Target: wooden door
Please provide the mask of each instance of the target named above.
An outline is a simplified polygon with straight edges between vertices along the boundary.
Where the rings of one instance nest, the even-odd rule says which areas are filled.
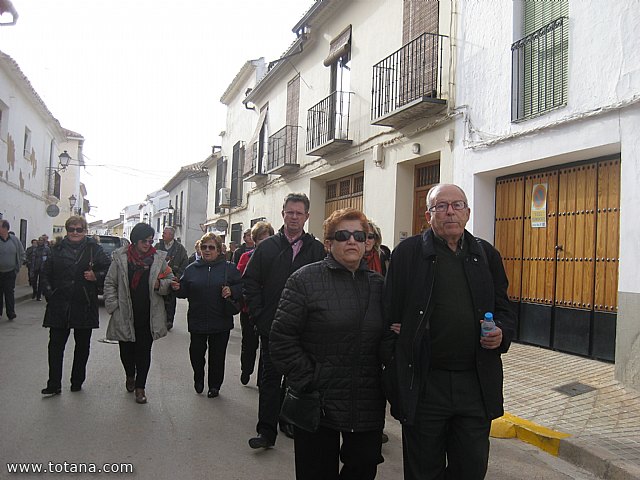
[[[425,215],[427,202],[426,202],[428,191],[435,185],[439,183],[440,179],[440,162],[436,161],[423,164],[417,165],[414,172],[414,201],[413,224],[413,234],[415,235],[429,228]]]

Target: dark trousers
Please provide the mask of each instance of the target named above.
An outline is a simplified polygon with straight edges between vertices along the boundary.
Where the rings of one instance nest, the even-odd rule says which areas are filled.
[[[134,325],[136,340],[135,342],[119,342],[120,358],[124,368],[127,377],[135,377],[135,388],[145,388],[148,374],[151,362],[151,352],[153,341],[149,324],[145,325]]]
[[[240,358],[241,362],[241,371],[250,375],[254,372],[257,350],[259,346],[259,336],[255,330],[255,326],[251,320],[248,313],[242,312],[240,314],[240,320],[242,336],[241,345],[241,354]]]
[[[277,372],[271,360],[269,350],[269,338],[265,335],[259,335],[260,341],[261,368],[260,379],[258,421],[256,431],[275,443],[277,432],[277,428],[282,399],[282,382],[283,376]]]
[[[50,328],[50,337],[48,347],[49,377],[47,384],[47,388],[54,389],[61,388],[61,384],[63,369],[63,360],[66,343],[70,334],[70,329],[60,328]],[[82,385],[86,377],[86,366],[90,351],[90,342],[92,329],[77,329],[73,329],[75,344],[71,378],[71,385],[78,386]]]
[[[405,480],[481,480],[485,478],[488,463],[489,449],[489,435],[491,422],[486,415],[477,373],[473,370],[459,371],[430,370],[426,381],[421,390],[414,425],[403,425],[403,446],[404,476]]]
[[[377,465],[383,461],[381,453],[381,430],[366,432],[340,432],[323,427],[319,428],[317,432],[311,433],[296,427],[294,441],[296,478],[303,480],[369,480],[375,478],[377,471]],[[339,471],[339,460],[343,462],[343,467]],[[342,445],[339,444],[342,435]]]
[[[166,318],[167,325],[172,325],[174,321],[175,314],[177,301],[174,293],[170,291],[170,293],[164,296],[164,301],[166,314],[167,320]]]
[[[220,389],[224,379],[226,351],[230,335],[230,331],[226,331],[213,334],[207,334],[191,333],[191,341],[189,351],[191,363],[194,373],[194,382],[204,383],[205,356],[207,349],[207,342],[209,347],[208,370],[208,385],[209,389],[215,388]]]
[[[31,274],[32,298],[36,298],[40,299],[42,295],[42,283],[41,285],[43,271],[33,271]]]
[[[13,270],[9,272],[0,272],[0,315],[2,315],[3,307],[3,303],[6,308],[6,314],[15,314],[15,293],[16,272]]]

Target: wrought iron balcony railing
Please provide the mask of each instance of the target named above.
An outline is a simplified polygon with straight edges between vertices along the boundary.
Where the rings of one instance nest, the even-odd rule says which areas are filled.
[[[446,100],[442,99],[443,65],[443,48],[446,36],[432,33],[424,33],[384,59],[373,66],[371,117],[371,124],[398,127],[424,116],[425,112],[430,110],[441,111],[446,104]]]
[[[261,160],[262,155],[260,143],[259,139],[252,144],[248,145],[245,158],[245,167],[243,170],[243,180],[249,182],[258,180],[267,176],[267,175],[263,170],[263,166]]]
[[[567,16],[559,18],[514,43],[511,47],[512,55],[512,121],[517,121],[536,116],[555,108],[566,105],[567,97],[568,55],[568,47],[569,33]]]
[[[268,138],[267,162],[267,172],[271,174],[281,174],[298,169],[299,165],[297,161],[297,152],[298,126],[287,125]]]
[[[307,129],[306,152],[310,155],[321,156],[337,152],[350,146],[352,142],[349,138],[349,119],[351,98],[352,92],[336,91],[309,109],[307,119]]]

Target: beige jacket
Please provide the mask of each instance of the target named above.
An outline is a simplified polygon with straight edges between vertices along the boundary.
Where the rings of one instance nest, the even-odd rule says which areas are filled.
[[[107,330],[106,337],[110,340],[132,342],[136,341],[135,335],[133,313],[128,275],[127,254],[127,247],[121,247],[113,253],[112,262],[105,279],[104,288],[104,296],[105,308],[111,316]],[[166,320],[166,314],[163,296],[169,292],[173,274],[161,279],[159,290],[154,290],[155,279],[157,279],[159,274],[167,269],[167,264],[165,260],[166,252],[158,251],[155,255],[150,269],[149,288],[151,317],[150,321],[152,338],[156,340],[167,335]]]

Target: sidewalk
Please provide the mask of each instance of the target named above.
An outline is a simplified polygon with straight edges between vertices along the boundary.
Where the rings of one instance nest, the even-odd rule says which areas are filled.
[[[513,343],[507,354],[503,356],[505,375],[504,387],[505,411],[512,415],[570,436],[559,440],[559,457],[584,468],[605,479],[616,480],[640,479],[640,392],[625,388],[614,379],[614,365],[541,348]]]

